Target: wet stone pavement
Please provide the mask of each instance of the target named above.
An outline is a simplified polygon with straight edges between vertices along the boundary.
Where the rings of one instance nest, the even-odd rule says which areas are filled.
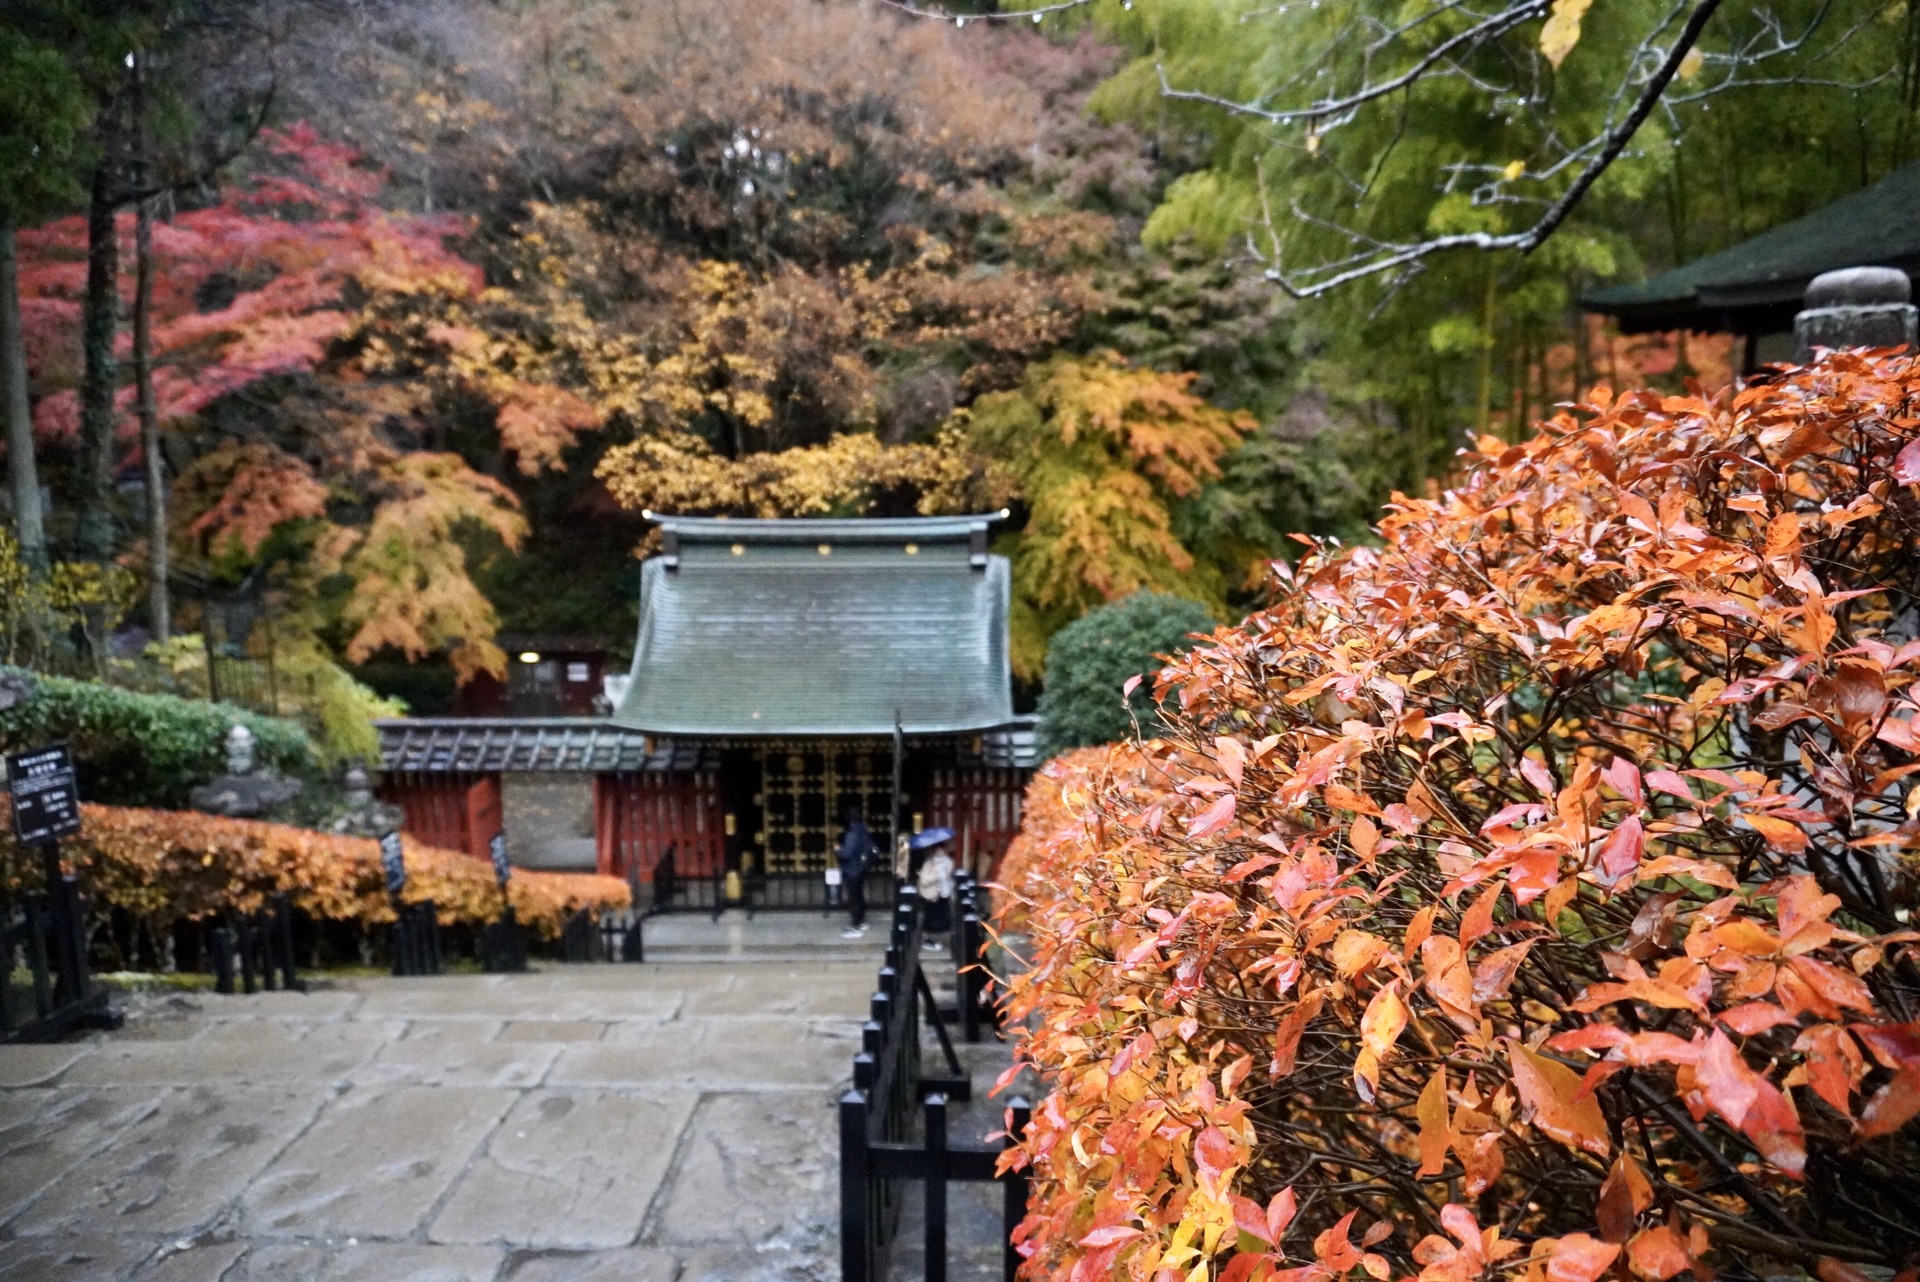
[[[727,948],[638,965],[545,966],[531,975],[347,980],[307,993],[130,997],[124,1030],[60,1045],[0,1047],[0,1279],[104,1282],[293,1282],[804,1282],[837,1277],[837,1160],[834,1103],[847,1080],[877,962],[879,941],[807,951],[799,936],[777,953]]]

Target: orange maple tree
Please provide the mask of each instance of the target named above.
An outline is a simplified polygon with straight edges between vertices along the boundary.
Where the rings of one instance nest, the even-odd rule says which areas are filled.
[[[436,402],[463,397],[491,413],[499,441],[526,474],[558,466],[561,452],[601,417],[517,347],[480,344],[458,321],[486,297],[481,271],[449,248],[448,240],[469,230],[464,218],[393,213],[378,203],[387,175],[362,164],[356,152],[301,125],[265,133],[251,172],[204,207],[185,210],[154,224],[154,386],[158,417],[186,461],[176,484],[176,542],[229,569],[250,567],[274,532],[303,523],[316,577],[344,573],[355,585],[343,650],[355,662],[388,645],[415,659],[444,648],[463,677],[482,669],[503,670],[492,607],[471,580],[455,528],[470,522],[515,548],[527,529],[514,492],[452,453],[418,448]],[[35,406],[36,429],[48,440],[72,436],[77,429],[76,360],[85,277],[85,219],[73,216],[20,232],[21,290],[35,380],[49,390]],[[133,386],[120,389],[121,442],[137,453]],[[244,394],[273,402],[273,414],[220,412]]]
[[[1350,1276],[1444,1282],[1523,1274],[1529,1282],[1816,1275],[1825,1282],[1914,1276],[1920,1260],[1920,934],[1906,925],[1920,888],[1920,600],[1920,360],[1845,352],[1718,398],[1596,391],[1518,446],[1489,439],[1468,454],[1453,487],[1428,500],[1395,496],[1372,548],[1315,547],[1295,570],[1278,567],[1274,604],[1160,672],[1172,730],[1167,739],[1075,754],[1038,775],[1027,828],[1004,873],[1003,922],[1022,929],[1029,969],[1010,982],[1022,1053],[1054,1086],[1010,1162],[1030,1169],[1036,1194],[1017,1238],[1028,1278],[1326,1282]]]

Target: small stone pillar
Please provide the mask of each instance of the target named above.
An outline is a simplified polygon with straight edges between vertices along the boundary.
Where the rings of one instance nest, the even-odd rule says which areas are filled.
[[[1916,309],[1911,303],[1912,285],[1904,271],[1887,267],[1856,267],[1822,273],[1810,283],[1804,294],[1804,309],[1795,316],[1796,361],[1811,361],[1815,348],[1829,349],[1898,347],[1917,348]]]

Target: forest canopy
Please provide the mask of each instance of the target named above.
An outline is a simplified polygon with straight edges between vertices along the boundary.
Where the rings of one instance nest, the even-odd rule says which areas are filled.
[[[643,5],[604,1],[255,4],[178,0],[157,7],[56,8],[8,33],[8,64],[48,69],[44,92],[19,106],[37,142],[13,208],[31,446],[52,501],[45,540],[54,558],[118,561],[149,582],[146,625],[164,635],[171,581],[269,594],[286,638],[337,661],[446,660],[463,679],[502,669],[501,630],[626,633],[634,557],[654,548],[644,509],[772,517],[1012,510],[999,547],[1015,561],[1015,670],[1037,683],[1051,635],[1089,609],[1145,588],[1189,598],[1224,623],[1258,602],[1267,561],[1296,555],[1291,533],[1359,537],[1375,501],[1444,473],[1462,429],[1508,435],[1595,380],[1724,383],[1732,372],[1724,339],[1621,339],[1577,312],[1580,290],[1694,256],[1877,177],[1912,151],[1914,42],[1889,9],[1763,63],[1790,68],[1772,91],[1707,90],[1761,40],[1732,9],[1707,29],[1681,87],[1566,224],[1535,254],[1458,254],[1324,298],[1294,303],[1270,279],[1273,255],[1331,254],[1341,227],[1379,240],[1520,217],[1564,136],[1610,110],[1605,77],[1642,12],[1591,13],[1553,57],[1539,14],[1514,27],[1502,48],[1544,88],[1487,115],[1470,74],[1420,80],[1397,111],[1273,121],[1235,107],[1266,84],[1351,70],[1328,50],[1384,18],[1362,0],[1280,12],[1218,0],[1072,6],[1042,22],[953,24],[870,3]],[[14,488],[26,563],[43,561],[33,489]],[[1764,134],[1817,162],[1749,145]]]

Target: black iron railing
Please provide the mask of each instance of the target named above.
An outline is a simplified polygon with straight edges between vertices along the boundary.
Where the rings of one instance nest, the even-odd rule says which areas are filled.
[[[528,970],[528,949],[525,929],[518,923],[514,908],[509,905],[504,907],[499,918],[483,927],[478,942],[478,950],[483,971],[490,973],[519,973]]]
[[[841,1181],[840,1199],[842,1282],[886,1282],[907,1183],[923,1185],[925,1282],[945,1282],[947,1271],[947,1186],[954,1181],[996,1181],[1004,1186],[1003,1224],[1004,1274],[1010,1282],[1020,1260],[1010,1239],[1026,1212],[1027,1180],[1021,1172],[996,1173],[1000,1153],[1026,1130],[1030,1107],[1020,1096],[1010,1100],[1010,1127],[1001,1148],[949,1142],[948,1102],[970,1099],[970,1082],[957,1057],[941,1011],[922,965],[919,903],[913,887],[901,887],[893,908],[888,947],[853,1066],[853,1086],[840,1099]],[[922,1014],[935,1033],[947,1074],[928,1074],[922,1070]],[[956,982],[960,1011],[965,1012],[974,981],[959,982],[972,971],[979,953],[962,951]],[[978,925],[978,904],[970,899],[975,929]]]
[[[235,914],[222,919],[210,929],[208,946],[215,978],[216,992],[233,994],[237,975],[245,993],[252,994],[259,988],[305,991],[305,984],[297,977],[292,930],[292,912],[287,895],[279,895],[255,913]]]
[[[432,900],[397,905],[396,920],[390,930],[390,946],[393,976],[438,976],[443,970],[440,935],[436,909]]]
[[[75,878],[50,874],[47,893],[27,893],[0,911],[0,1041],[52,1041],[83,1028],[118,1028],[123,1018],[109,1008],[107,991],[91,983],[88,966],[88,942],[84,911]],[[28,983],[16,988],[13,977],[23,969]]]
[[[707,912],[717,918],[726,908],[743,908],[750,918],[760,911],[844,911],[844,901],[835,896],[821,873],[768,873],[754,870],[686,875],[677,870],[675,848],[670,845],[654,866],[650,913]],[[878,858],[869,868],[865,880],[868,903],[878,906],[888,903],[892,893],[892,873]]]

